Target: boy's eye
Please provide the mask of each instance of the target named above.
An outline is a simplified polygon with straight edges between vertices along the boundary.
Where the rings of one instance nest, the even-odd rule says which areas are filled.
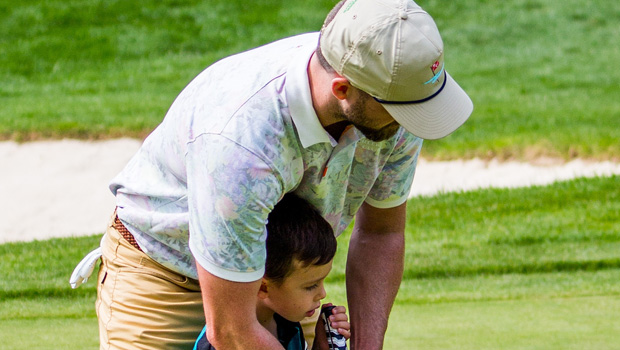
[[[304,288],[307,289],[305,290],[311,291],[317,288],[318,287],[318,283],[312,285]]]

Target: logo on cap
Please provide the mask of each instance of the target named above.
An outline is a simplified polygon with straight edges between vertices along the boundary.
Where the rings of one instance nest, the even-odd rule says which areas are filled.
[[[444,64],[441,64],[441,68],[437,73],[436,71],[440,64],[440,62],[439,61],[435,61],[433,65],[430,68],[432,72],[434,75],[431,79],[424,83],[424,85],[436,83],[441,76],[442,73],[444,69]]]

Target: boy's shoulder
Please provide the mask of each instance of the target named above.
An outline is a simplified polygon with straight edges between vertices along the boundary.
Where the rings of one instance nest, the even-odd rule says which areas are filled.
[[[277,326],[278,339],[283,346],[287,350],[303,350],[307,349],[307,345],[303,333],[302,325],[298,322],[292,322],[287,320],[281,316],[276,313],[274,316]]]

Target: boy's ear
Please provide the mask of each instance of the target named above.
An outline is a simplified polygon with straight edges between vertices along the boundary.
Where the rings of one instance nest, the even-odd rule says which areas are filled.
[[[258,297],[261,299],[266,299],[268,296],[268,281],[264,278],[263,277],[258,293]]]

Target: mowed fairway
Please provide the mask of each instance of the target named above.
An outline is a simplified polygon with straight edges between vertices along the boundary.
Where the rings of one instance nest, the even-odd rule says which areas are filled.
[[[413,198],[409,201],[404,280],[394,305],[384,349],[538,349],[545,350],[620,349],[620,176],[606,178],[579,179],[541,187],[506,190],[494,189]],[[319,29],[325,15],[336,1],[232,0],[101,1],[95,0],[32,0],[0,3],[0,139],[22,141],[59,138],[102,139],[123,136],[143,138],[159,123],[179,91],[206,66],[225,56],[287,36]],[[445,41],[447,70],[470,94],[476,106],[471,118],[459,131],[444,139],[425,143],[422,156],[434,159],[488,158],[530,160],[546,157],[620,161],[620,103],[618,99],[620,72],[613,64],[620,61],[620,2],[603,0],[585,2],[573,0],[441,1],[418,1],[436,20]],[[92,280],[75,291],[67,283],[72,270],[81,257],[99,244],[100,235],[0,245],[0,349],[98,349],[97,322],[94,307],[96,283]],[[349,230],[340,237],[334,269],[327,282],[327,302],[346,303],[344,276]]]
[[[143,137],[157,125],[180,90],[208,65],[223,57],[285,37],[320,29],[326,14],[336,1],[233,0],[135,1],[61,0],[7,1],[0,8],[0,60],[0,139],[24,140],[67,137],[87,139],[127,136]],[[620,2],[604,0],[584,1],[570,0],[445,1],[426,0],[418,2],[436,19],[445,45],[446,69],[470,95],[475,105],[474,114],[462,128],[448,138],[424,143],[423,156],[444,159],[483,157],[530,159],[541,156],[568,158],[620,159],[620,105],[617,99],[620,73],[612,63],[620,61],[619,41]]]
[[[408,211],[411,218],[406,231],[407,250],[405,276],[394,307],[384,349],[617,349],[620,339],[620,195],[616,189],[620,177],[606,178],[579,179],[548,186],[505,190],[491,189],[410,199]],[[35,348],[43,341],[49,349],[97,349],[97,329],[94,309],[95,285],[93,280],[76,290],[70,290],[68,279],[75,264],[81,256],[99,243],[100,235],[0,245],[0,270],[4,272],[0,285],[0,337],[3,341],[3,349],[22,349],[27,345]],[[334,269],[328,278],[326,301],[345,304],[344,273],[349,231],[340,236]],[[504,206],[490,207],[489,202],[504,203]],[[498,218],[504,218],[505,224],[498,227]],[[527,237],[519,237],[521,231],[528,232]],[[513,220],[509,216],[528,219]]]
[[[501,349],[505,350],[518,349],[617,349],[620,342],[620,323],[617,318],[620,311],[620,296],[597,296],[595,297],[580,297],[472,302],[462,302],[416,305],[399,305],[396,309],[392,324],[387,335],[386,349]],[[395,320],[404,320],[408,318],[415,318],[410,322],[399,323]],[[615,272],[614,278],[620,278],[620,273]]]

